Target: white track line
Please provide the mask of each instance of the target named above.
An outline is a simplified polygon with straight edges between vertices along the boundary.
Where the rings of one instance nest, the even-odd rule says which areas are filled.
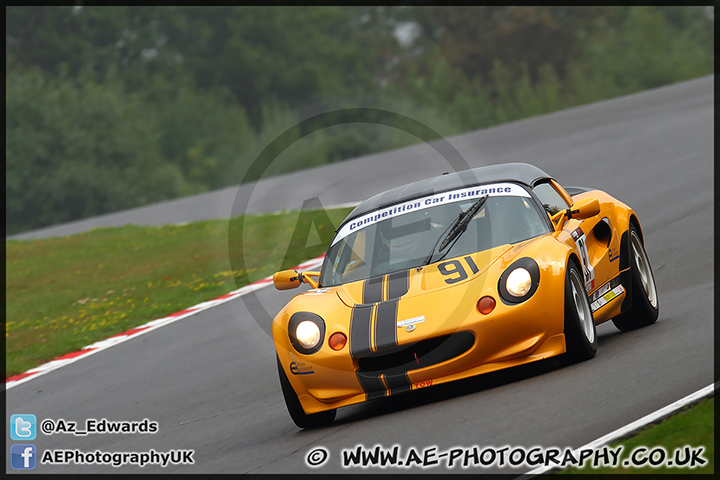
[[[590,449],[596,449],[637,431],[646,426],[652,423],[669,416],[686,406],[706,397],[714,396],[715,387],[713,383],[669,405],[659,409],[635,421],[572,451],[573,455],[578,459],[580,451]],[[539,467],[517,478],[526,478],[547,473],[553,470],[561,469],[555,465]]]
[[[154,320],[142,325],[84,347],[79,351],[63,355],[49,362],[29,370],[22,374],[9,377],[6,381],[5,390],[9,389],[60,368],[133,338],[197,313],[227,302],[253,291],[260,289],[272,284],[272,275],[221,296],[217,298],[171,314],[166,317]],[[324,254],[294,267],[296,269],[313,269],[319,267],[323,262]]]

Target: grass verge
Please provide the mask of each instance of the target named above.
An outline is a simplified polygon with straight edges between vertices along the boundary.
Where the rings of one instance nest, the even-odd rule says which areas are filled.
[[[622,446],[620,457],[620,467],[601,467],[595,468],[587,465],[582,468],[571,468],[563,470],[558,474],[665,474],[669,473],[682,474],[714,474],[714,398],[708,398],[656,424],[648,426],[632,437],[611,444],[612,449]],[[687,453],[700,447],[705,447],[700,456],[708,462],[695,468],[677,466],[678,460],[689,465],[693,457]],[[673,462],[673,466],[668,466],[668,462],[658,463],[663,454],[658,452],[651,454],[658,446],[663,448],[667,459]],[[632,455],[635,450],[637,462],[632,462]],[[638,467],[632,466],[633,463],[642,463]],[[659,465],[651,466],[651,460]],[[622,465],[629,460],[628,466]],[[648,450],[641,450],[642,446]]]
[[[284,261],[298,263],[323,253],[327,247],[322,242],[312,243],[319,231],[303,226],[299,211],[277,214],[251,215],[244,217],[242,225],[245,271],[232,270],[228,252],[228,237],[237,238],[240,221],[216,220],[158,227],[130,226],[98,229],[76,235],[38,240],[6,240],[6,377],[21,373],[55,358],[152,320],[217,297],[274,273]],[[315,224],[324,238],[328,236],[322,230],[334,229],[352,209],[327,210],[327,218],[335,225]],[[305,249],[290,248],[298,233],[309,232]]]

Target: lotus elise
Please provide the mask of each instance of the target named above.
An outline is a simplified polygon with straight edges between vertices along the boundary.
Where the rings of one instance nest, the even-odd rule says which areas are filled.
[[[283,290],[306,284],[312,288],[293,297],[274,319],[272,329],[281,387],[291,419],[301,428],[316,427],[333,421],[338,408],[557,356],[562,361],[576,362],[594,358],[598,344],[596,325],[610,320],[622,331],[652,324],[658,317],[658,296],[639,218],[631,208],[602,191],[593,188],[563,187],[548,174],[530,164],[508,163],[445,174],[386,191],[361,202],[338,227],[319,271],[286,270],[274,274],[274,287]]]

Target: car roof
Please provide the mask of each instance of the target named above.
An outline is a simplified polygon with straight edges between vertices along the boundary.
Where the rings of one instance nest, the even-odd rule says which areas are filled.
[[[442,192],[476,185],[508,181],[520,183],[532,187],[540,181],[553,178],[534,165],[523,163],[506,163],[502,164],[479,167],[458,172],[450,172],[437,176],[394,188],[375,195],[360,203],[346,218],[343,223],[351,219],[369,212],[401,202]]]

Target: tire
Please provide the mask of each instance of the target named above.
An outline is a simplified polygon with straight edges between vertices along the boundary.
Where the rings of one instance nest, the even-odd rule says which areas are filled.
[[[304,429],[308,429],[320,427],[329,424],[334,420],[336,413],[336,409],[321,412],[313,414],[306,414],[303,409],[296,394],[289,381],[285,373],[279,360],[276,355],[278,372],[282,391],[288,411],[292,419],[297,426]]]
[[[659,313],[659,305],[656,285],[652,271],[642,240],[636,227],[631,224],[629,230],[629,248],[631,272],[631,306],[629,310],[612,319],[615,327],[622,331],[627,331],[650,325],[657,320]]]
[[[566,352],[561,358],[563,362],[567,364],[580,362],[593,358],[596,354],[598,343],[596,328],[591,309],[584,285],[580,269],[572,259],[568,265],[565,283],[565,312],[564,329],[566,345]]]

